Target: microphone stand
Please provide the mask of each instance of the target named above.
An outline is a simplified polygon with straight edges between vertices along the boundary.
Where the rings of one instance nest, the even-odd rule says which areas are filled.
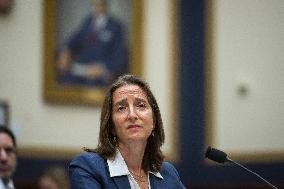
[[[274,189],[278,189],[278,188],[269,182],[258,174],[247,168],[241,164],[227,157],[226,160],[226,161],[234,164],[240,167],[253,174],[260,179],[270,186],[270,187]]]

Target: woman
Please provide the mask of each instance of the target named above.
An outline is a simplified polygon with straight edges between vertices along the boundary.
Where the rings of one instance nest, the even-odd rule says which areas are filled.
[[[147,83],[138,77],[131,75],[124,75],[117,79],[112,85],[107,94],[102,108],[99,141],[97,148],[93,150],[87,149],[88,152],[75,157],[70,164],[69,171],[70,169],[71,189],[78,189],[147,189],[174,189],[185,188],[181,182],[178,174],[174,166],[167,162],[163,162],[164,158],[161,149],[161,147],[164,142],[164,134],[163,125],[158,105]]]

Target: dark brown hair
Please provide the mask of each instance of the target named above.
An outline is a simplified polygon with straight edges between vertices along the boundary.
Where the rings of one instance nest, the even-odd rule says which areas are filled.
[[[0,133],[5,133],[6,134],[12,139],[13,145],[15,148],[17,147],[16,138],[14,134],[8,127],[4,126],[1,125],[0,128]]]
[[[111,86],[107,92],[102,108],[101,114],[99,139],[97,148],[93,150],[87,149],[87,151],[91,151],[97,153],[106,159],[109,158],[114,157],[116,152],[117,142],[113,133],[114,125],[112,121],[112,101],[113,93],[119,88],[126,85],[136,85],[140,87],[146,95],[149,103],[152,109],[153,115],[153,127],[154,125],[153,133],[148,139],[143,159],[142,166],[145,171],[151,171],[156,172],[161,171],[161,168],[164,157],[161,150],[161,146],[163,145],[165,138],[162,120],[159,108],[156,100],[153,94],[150,89],[149,85],[142,79],[136,76],[132,75],[123,75],[118,78]]]

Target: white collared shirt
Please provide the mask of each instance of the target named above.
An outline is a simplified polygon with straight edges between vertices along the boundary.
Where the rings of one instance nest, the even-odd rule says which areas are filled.
[[[0,189],[15,189],[14,186],[14,185],[12,180],[9,181],[7,185],[4,184],[1,178],[0,181]]]
[[[131,189],[140,189],[139,185],[137,183],[134,178],[130,173],[126,164],[118,148],[114,159],[113,160],[109,159],[107,161],[109,169],[110,175],[110,177],[112,177],[126,175],[128,176],[129,184],[130,182]],[[162,179],[163,179],[162,175],[158,172],[151,172],[149,171],[147,175],[148,175],[148,179],[149,187],[147,188],[151,189],[149,177],[149,173],[153,174],[153,175]]]
[[[101,15],[101,16],[96,17],[94,24],[94,27],[95,31],[98,31],[105,27],[107,23],[108,19],[105,15]]]

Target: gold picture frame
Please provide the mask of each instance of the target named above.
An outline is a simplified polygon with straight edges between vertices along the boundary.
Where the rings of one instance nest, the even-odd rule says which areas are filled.
[[[56,40],[56,36],[58,29],[56,26],[56,21],[57,5],[58,1],[44,1],[44,28],[43,32],[44,46],[44,88],[44,98],[45,102],[58,104],[81,105],[101,105],[104,98],[105,91],[108,86],[102,87],[93,87],[73,86],[71,85],[65,86],[60,85],[56,79],[56,75],[55,58],[57,52],[56,47],[57,42]],[[130,1],[132,10],[130,26],[129,27],[131,31],[129,33],[130,39],[128,43],[129,55],[129,73],[142,76],[142,56],[143,42],[142,38],[143,28],[142,26],[143,22],[143,1]]]

